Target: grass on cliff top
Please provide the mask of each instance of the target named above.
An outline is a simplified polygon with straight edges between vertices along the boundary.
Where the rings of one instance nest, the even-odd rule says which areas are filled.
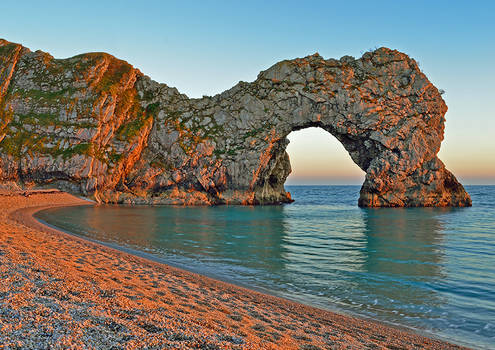
[[[4,61],[6,61],[15,50],[17,49],[18,45],[19,44],[9,43],[0,47],[0,59]]]
[[[56,157],[61,155],[65,159],[77,154],[85,154],[115,163],[121,161],[125,156],[109,150],[95,152],[94,147],[89,143],[81,143],[64,149],[60,147],[67,139],[35,129],[39,127],[46,126],[85,128],[96,127],[100,116],[95,114],[99,111],[94,107],[99,97],[106,95],[109,103],[118,102],[114,111],[115,118],[125,118],[125,122],[120,127],[113,136],[118,140],[128,142],[136,136],[140,134],[151,118],[156,117],[159,111],[159,103],[150,104],[147,108],[142,108],[135,87],[126,85],[134,72],[132,66],[126,62],[104,53],[94,53],[84,54],[65,59],[55,59],[48,54],[39,53],[35,55],[33,59],[23,61],[23,70],[35,72],[32,80],[40,88],[22,89],[9,90],[6,98],[28,100],[23,102],[39,110],[47,110],[46,107],[54,108],[58,111],[68,107],[73,108],[79,100],[78,115],[82,115],[85,120],[93,119],[96,123],[63,122],[57,114],[31,112],[7,117],[2,108],[2,128],[13,127],[0,144],[0,152],[9,154],[17,158],[23,157],[27,154],[44,154]],[[73,82],[83,79],[87,79],[91,68],[101,64],[104,70],[103,74],[94,87],[93,92],[82,99],[75,98],[73,94],[82,89],[75,88]],[[0,59],[13,49],[16,45],[5,45],[0,52]],[[67,77],[66,72],[73,72]],[[48,85],[48,89],[40,87]],[[31,130],[26,126],[32,125]]]
[[[109,92],[114,94],[123,88],[123,82],[129,78],[129,73],[132,71],[133,67],[125,61],[119,60],[109,55],[107,56],[111,58],[108,66],[102,78],[98,83],[97,87],[100,91]]]

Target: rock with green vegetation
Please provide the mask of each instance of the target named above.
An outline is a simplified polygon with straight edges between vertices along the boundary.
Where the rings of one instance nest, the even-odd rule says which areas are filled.
[[[53,187],[89,197],[101,202],[156,204],[264,204],[291,202],[290,194],[285,191],[284,183],[291,170],[289,158],[285,150],[288,144],[287,135],[292,131],[309,127],[321,127],[340,140],[354,161],[366,174],[359,201],[360,206],[465,206],[471,204],[470,196],[437,157],[443,135],[446,106],[439,92],[419,69],[416,62],[403,53],[385,48],[365,53],[359,60],[349,56],[325,60],[319,54],[280,62],[260,74],[253,83],[240,82],[229,90],[215,96],[191,99],[166,85],[155,82],[127,63],[105,53],[88,53],[65,59],[56,59],[41,51],[32,52],[21,45],[0,40],[0,180],[24,186]]]

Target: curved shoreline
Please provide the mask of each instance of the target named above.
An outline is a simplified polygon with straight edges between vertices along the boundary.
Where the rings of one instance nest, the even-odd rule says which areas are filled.
[[[3,202],[0,207],[5,215],[1,215],[0,220],[17,226],[17,239],[26,228],[31,236],[43,236],[47,249],[57,250],[56,259],[46,263],[55,263],[59,270],[67,270],[74,273],[65,274],[62,280],[70,285],[73,280],[77,280],[77,287],[84,289],[91,285],[101,292],[90,296],[94,304],[90,310],[109,313],[113,322],[121,321],[134,337],[125,344],[146,345],[153,344],[195,346],[205,341],[220,348],[238,348],[267,349],[271,348],[298,349],[339,348],[351,345],[360,348],[394,346],[404,348],[462,348],[457,345],[430,338],[371,320],[340,314],[260,292],[151,260],[58,230],[39,222],[33,215],[40,210],[64,206],[87,205],[86,201],[61,192],[33,192],[9,195],[18,204],[5,207]],[[129,287],[141,298],[147,297],[146,305],[137,306],[138,310],[146,311],[146,316],[135,322],[124,322],[105,305],[110,301],[121,309],[136,299],[126,294]],[[153,336],[136,339],[142,332],[142,321],[160,319],[144,330],[144,334]],[[188,336],[169,338],[170,329],[182,329]],[[168,317],[179,318],[179,323],[173,327],[168,327],[171,321]],[[101,290],[107,291],[110,283],[113,296],[102,296]],[[41,264],[45,255],[43,250],[36,257]],[[152,332],[161,327],[168,330],[160,338],[160,331]],[[116,269],[110,269],[100,261],[100,257]],[[220,330],[229,334],[222,336],[217,335]],[[129,266],[121,270],[123,264]],[[116,339],[117,344],[123,344]]]
[[[122,246],[116,243],[105,242],[89,237],[84,236],[56,226],[36,217],[36,214],[46,209],[54,209],[68,207],[65,205],[62,206],[44,207],[34,210],[31,214],[32,219],[43,227],[59,232],[81,240],[95,244],[98,246],[143,259],[148,262],[166,266],[171,268],[176,269],[182,273],[190,273],[200,278],[212,279],[212,281],[219,282],[251,292],[259,293],[263,296],[268,296],[281,299],[285,301],[322,311],[340,315],[378,324],[421,336],[442,341],[449,342],[447,338],[430,332],[429,331],[383,320],[377,320],[372,317],[347,310],[341,309],[336,306],[334,308],[316,304],[279,294],[275,291],[258,287],[249,286],[245,284],[237,282],[233,279],[225,278],[195,270],[183,264],[174,264],[153,254]],[[97,203],[91,203],[89,204],[77,204],[73,206],[93,205]],[[462,346],[469,346],[469,344],[456,344]],[[120,204],[111,204],[115,206]]]

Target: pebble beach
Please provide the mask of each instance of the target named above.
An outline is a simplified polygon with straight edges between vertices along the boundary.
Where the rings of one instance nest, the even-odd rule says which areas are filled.
[[[461,349],[462,347],[376,322],[330,312],[247,289],[155,262],[91,242],[48,227],[35,220],[32,215],[43,208],[88,204],[87,201],[56,190],[35,191],[1,190],[0,198],[0,348],[15,349],[265,349]]]

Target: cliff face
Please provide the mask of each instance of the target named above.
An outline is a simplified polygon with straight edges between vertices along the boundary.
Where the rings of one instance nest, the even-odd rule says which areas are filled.
[[[340,60],[324,59],[318,55],[280,62],[262,72],[253,83],[241,82],[231,89],[212,97],[190,99],[173,88],[155,82],[127,63],[104,53],[85,54],[66,59],[55,59],[45,52],[32,52],[20,45],[0,40],[0,180],[16,182],[21,185],[52,186],[104,202],[182,204],[256,204],[290,202],[290,197],[283,185],[291,170],[286,148],[288,141],[286,136],[292,131],[312,126],[323,128],[340,140],[355,162],[367,173],[358,202],[362,206],[471,206],[469,195],[437,157],[443,135],[446,106],[438,91],[419,69],[415,61],[402,53],[384,48],[364,54],[359,60],[345,55]]]

